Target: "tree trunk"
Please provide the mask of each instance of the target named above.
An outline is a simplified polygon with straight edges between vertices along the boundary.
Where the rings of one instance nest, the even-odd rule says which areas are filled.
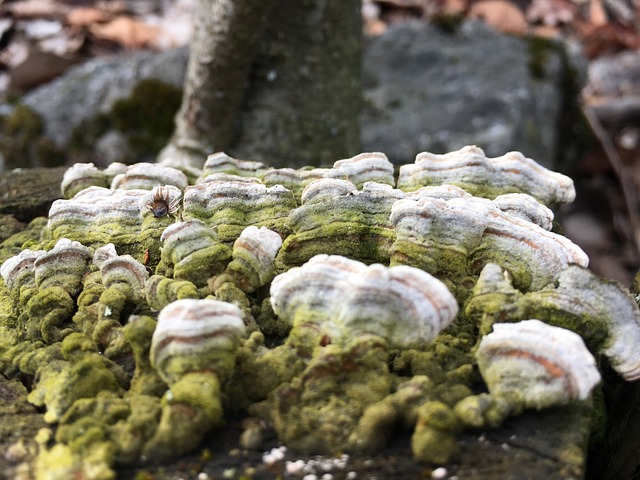
[[[235,155],[265,161],[274,166],[297,166],[330,162],[357,153],[359,146],[359,109],[361,102],[361,31],[360,0],[345,0],[338,2],[322,0],[199,0],[195,13],[196,21],[181,109],[176,117],[176,129],[172,140],[159,156],[160,160],[170,164],[186,160],[189,165],[200,166],[207,154],[222,150]]]
[[[343,0],[339,2],[327,0],[281,0],[272,12],[257,53],[251,74],[251,87],[240,116],[240,130],[231,150],[232,155],[264,161],[270,165],[299,167],[308,164],[323,164],[358,153],[360,146],[359,116],[361,103],[361,66],[362,46],[360,0]]]
[[[160,154],[160,159],[174,159],[178,155],[197,167],[198,160],[218,149],[228,147],[233,137],[235,116],[243,100],[255,45],[263,28],[269,11],[278,0],[198,0],[194,12],[194,29],[186,75],[181,108],[176,116],[176,128],[170,144]]]

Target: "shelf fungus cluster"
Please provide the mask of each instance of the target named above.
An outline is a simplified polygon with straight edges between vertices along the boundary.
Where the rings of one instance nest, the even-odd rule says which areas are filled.
[[[61,185],[64,198],[53,203],[48,216],[0,244],[0,373],[30,382],[29,401],[43,408],[51,429],[41,434],[36,473],[42,479],[91,478],[114,479],[117,466],[169,459],[195,449],[207,431],[221,426],[227,417],[254,416],[271,425],[281,442],[305,452],[373,451],[384,446],[396,428],[412,430],[411,447],[416,458],[438,464],[456,457],[456,433],[465,428],[492,427],[525,409],[588,401],[601,376],[595,365],[606,361],[625,381],[640,379],[640,314],[635,299],[623,286],[590,273],[585,252],[553,229],[552,207],[574,200],[572,180],[514,152],[488,159],[476,146],[443,155],[420,153],[414,164],[401,166],[396,182],[393,166],[383,153],[365,153],[324,168],[280,169],[218,153],[209,156],[198,171],[193,165],[112,165],[103,171],[88,163],[70,167]],[[245,431],[246,447],[259,448],[261,443]]]

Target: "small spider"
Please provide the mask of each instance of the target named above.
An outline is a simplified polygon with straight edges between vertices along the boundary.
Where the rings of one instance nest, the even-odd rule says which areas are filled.
[[[152,197],[143,205],[157,218],[168,216],[176,218],[180,218],[180,210],[181,192],[177,187],[169,186],[157,186],[151,191]]]

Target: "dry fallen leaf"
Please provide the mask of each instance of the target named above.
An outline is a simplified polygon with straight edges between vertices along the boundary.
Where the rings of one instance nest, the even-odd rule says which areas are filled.
[[[498,30],[506,33],[517,34],[525,34],[527,27],[527,23],[523,14],[520,9],[511,3],[505,0],[487,0],[473,4],[470,9],[469,14],[469,18],[480,18],[493,27]]]
[[[87,7],[81,7],[70,10],[66,17],[66,24],[73,26],[88,26],[95,23],[103,23],[109,21],[112,17],[110,13],[101,8]]]
[[[576,19],[573,24],[582,42],[584,52],[588,58],[594,58],[601,55],[618,52],[624,50],[634,50],[640,48],[640,35],[634,30],[628,27],[610,22],[602,26],[598,26]]]
[[[441,9],[439,13],[441,15],[462,15],[468,8],[469,4],[468,0],[444,0],[442,3]]]
[[[383,34],[387,29],[386,23],[381,20],[369,20],[364,23],[364,28],[366,35],[371,36],[375,36]]]
[[[146,47],[157,48],[161,45],[162,30],[156,26],[147,24],[125,16],[120,16],[105,24],[96,24],[89,26],[89,32],[99,39],[108,40],[120,44],[128,48],[142,48]]]
[[[602,26],[608,23],[608,17],[601,0],[591,0],[589,7],[589,19],[592,25],[597,26]]]
[[[530,26],[528,33],[534,37],[537,37],[549,39],[558,39],[562,37],[562,31],[559,27],[555,26],[538,25]]]
[[[3,9],[11,13],[16,18],[48,18],[65,15],[68,10],[68,7],[52,0],[25,0],[13,2],[3,7]]]

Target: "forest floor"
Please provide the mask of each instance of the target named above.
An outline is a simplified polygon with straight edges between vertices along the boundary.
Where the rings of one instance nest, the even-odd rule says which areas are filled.
[[[196,0],[0,0],[0,95],[23,93],[58,76],[71,66],[98,56],[142,49],[160,50],[187,44],[191,33],[191,9]],[[628,285],[640,266],[640,205],[637,194],[640,190],[640,110],[635,103],[630,107],[616,107],[616,120],[610,123],[598,117],[597,109],[630,94],[640,100],[640,53],[638,62],[618,71],[619,88],[605,93],[588,78],[580,100],[595,133],[594,138],[573,174],[579,195],[576,203],[560,213],[565,233],[589,254],[592,270]],[[392,24],[410,19],[480,18],[500,31],[515,35],[570,39],[580,44],[588,61],[593,62],[604,57],[640,50],[640,0],[363,0],[364,27],[366,35],[380,35]]]

